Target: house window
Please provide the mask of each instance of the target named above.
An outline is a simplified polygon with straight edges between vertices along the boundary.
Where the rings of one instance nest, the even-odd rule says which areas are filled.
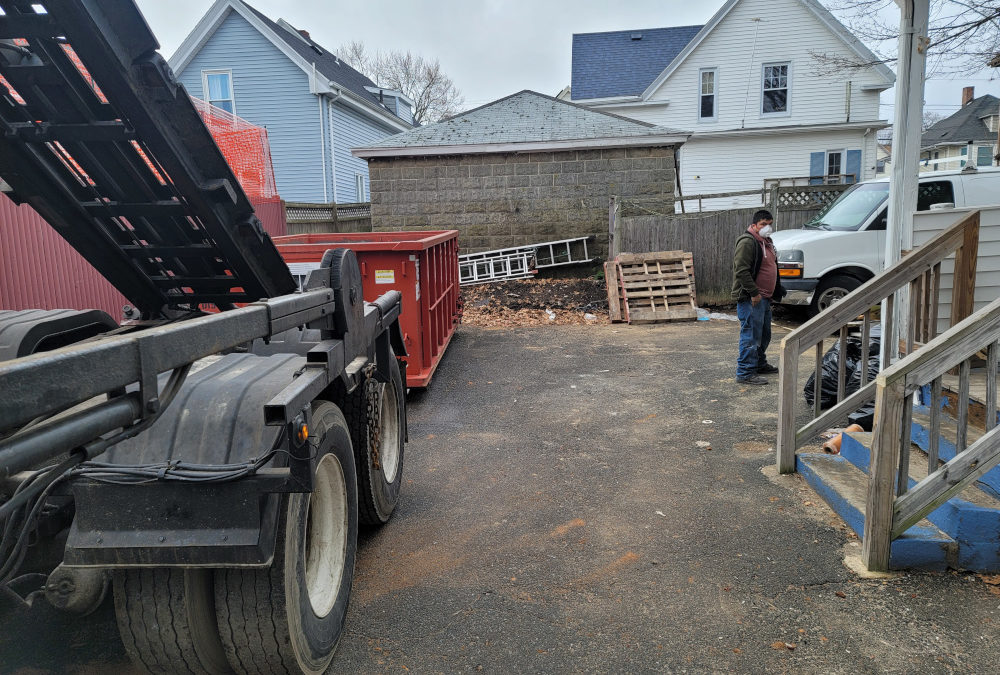
[[[235,114],[235,104],[232,85],[232,70],[219,71],[203,71],[203,90],[207,101],[211,104],[230,113]]]
[[[716,118],[717,80],[717,73],[716,69],[702,69],[700,73],[699,117],[702,120],[713,120]]]
[[[355,173],[357,202],[362,203],[366,201],[365,194],[365,178],[363,173]]]
[[[827,161],[826,182],[832,184],[838,184],[842,182],[843,166],[843,152],[839,150],[827,152]]]
[[[977,149],[977,155],[976,164],[980,167],[988,167],[992,165],[993,151],[991,146],[979,146]]]
[[[761,113],[766,115],[771,114],[788,114],[789,73],[790,63],[779,63],[777,64],[765,64],[763,68],[762,91],[762,104]]]

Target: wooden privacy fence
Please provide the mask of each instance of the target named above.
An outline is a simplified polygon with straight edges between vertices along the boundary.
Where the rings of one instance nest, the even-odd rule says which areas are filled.
[[[704,199],[752,194],[759,194],[769,199],[762,206],[684,214],[654,213],[626,199],[612,198],[609,223],[609,259],[623,252],[643,253],[667,250],[684,250],[693,254],[699,305],[731,301],[733,247],[737,238],[748,226],[755,211],[765,207],[774,214],[776,230],[797,228],[816,217],[825,207],[850,185],[808,185],[782,187],[776,186],[766,190],[700,195]],[[685,199],[698,199],[697,195]]]
[[[372,231],[370,203],[348,203],[344,204],[330,203],[324,204],[285,202],[285,209],[288,233],[293,234],[367,232]]]

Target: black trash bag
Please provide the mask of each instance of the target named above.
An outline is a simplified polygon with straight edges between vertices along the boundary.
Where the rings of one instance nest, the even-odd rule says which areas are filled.
[[[874,416],[875,410],[874,403],[869,403],[849,415],[847,420],[851,424],[859,424],[865,432],[871,432],[873,429]]]
[[[880,326],[876,325],[871,328],[867,358],[861,357],[862,346],[860,337],[851,337],[846,340],[845,397],[861,389],[863,369],[867,367],[867,382],[872,382],[879,372],[880,334]],[[828,409],[837,403],[837,390],[840,361],[840,342],[836,341],[825,353],[822,360],[822,374],[820,384],[820,409]],[[815,382],[815,372],[807,379],[803,392],[807,405],[812,406],[814,402]]]

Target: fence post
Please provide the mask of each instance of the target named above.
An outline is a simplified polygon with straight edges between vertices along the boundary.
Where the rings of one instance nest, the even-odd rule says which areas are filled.
[[[781,221],[779,220],[778,199],[779,189],[778,182],[772,185],[770,191],[768,208],[771,212],[776,224],[776,229],[781,227]]]
[[[888,572],[890,556],[894,493],[900,455],[901,431],[904,405],[909,405],[902,381],[886,382],[884,375],[879,375],[875,403],[875,424],[870,459],[870,475],[866,506],[862,548],[862,562],[869,571]]]
[[[620,207],[618,196],[613,195],[610,197],[609,212],[608,249],[608,259],[613,260],[620,252],[621,248],[618,235],[618,226]]]

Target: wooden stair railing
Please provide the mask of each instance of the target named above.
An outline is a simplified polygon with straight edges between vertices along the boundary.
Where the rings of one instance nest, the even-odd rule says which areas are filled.
[[[779,365],[778,431],[776,449],[777,466],[780,473],[795,472],[795,456],[798,449],[821,430],[845,419],[847,415],[876,397],[876,381],[868,381],[866,362],[862,368],[861,388],[847,396],[843,357],[838,375],[837,404],[825,412],[821,410],[820,387],[824,339],[838,333],[842,354],[847,341],[849,324],[862,315],[862,358],[867,359],[874,316],[873,307],[885,300],[885,325],[891,325],[893,314],[898,311],[906,312],[909,319],[907,333],[903,337],[907,354],[913,353],[913,345],[931,342],[937,333],[937,311],[941,286],[941,261],[956,253],[952,311],[950,325],[954,326],[972,313],[979,235],[979,210],[962,214],[961,218],[878,276],[872,279],[789,334],[782,340]],[[803,352],[815,348],[815,397],[810,421],[798,428],[796,406],[799,384],[799,361]],[[881,342],[882,366],[888,368],[895,356],[889,336],[883,336]],[[902,308],[897,292],[908,287],[908,305]]]
[[[1000,333],[1000,303],[999,299],[941,334],[916,351],[881,372],[876,379],[875,420],[861,560],[870,571],[888,570],[891,541],[995,466],[1000,464],[1000,431],[997,426],[997,375]],[[928,475],[913,487],[909,488],[910,438],[914,392],[930,384]],[[938,458],[942,411],[941,400],[943,376],[958,367],[955,457],[941,465]],[[985,349],[986,382],[984,434],[968,445],[970,364]]]

